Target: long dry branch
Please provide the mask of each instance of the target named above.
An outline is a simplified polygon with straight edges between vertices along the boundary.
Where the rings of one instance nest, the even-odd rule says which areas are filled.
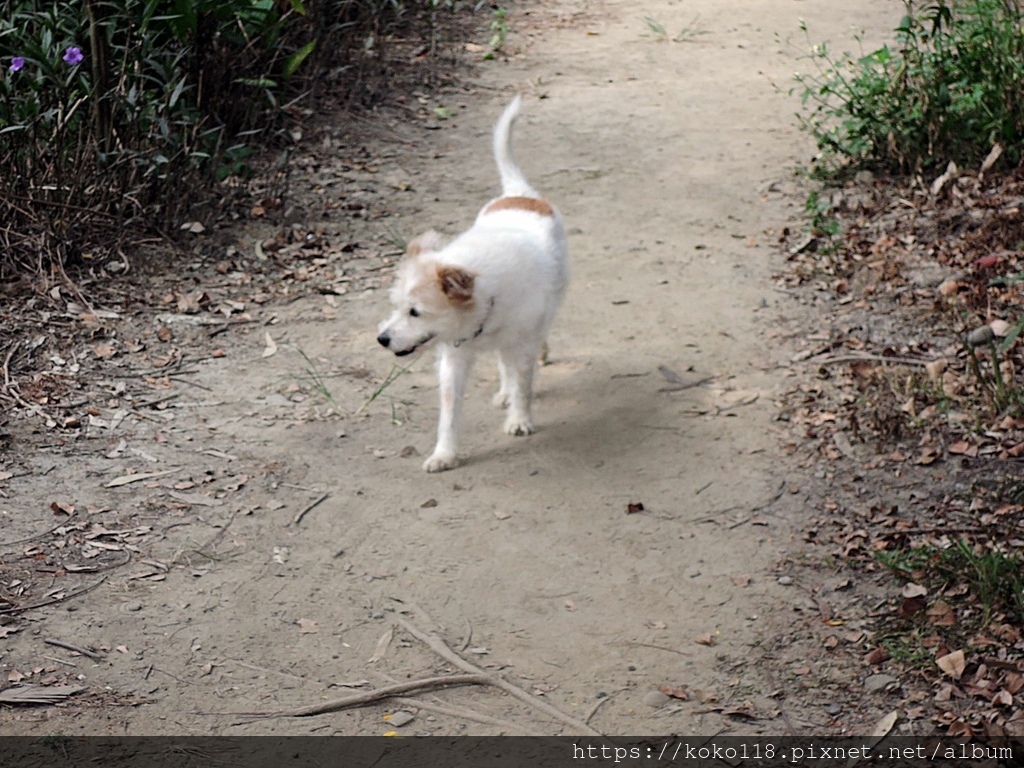
[[[459,656],[447,646],[441,638],[421,631],[397,615],[396,620],[407,632],[426,644],[440,656],[454,665],[471,674],[479,675],[486,678],[488,684],[501,689],[531,706],[581,733],[599,737],[603,735],[585,723],[567,714],[501,678],[487,674],[481,669]]]
[[[374,703],[403,694],[461,685],[491,685],[491,677],[484,675],[467,674],[462,675],[439,676],[400,683],[363,692],[346,697],[303,707],[264,713],[236,713],[253,720],[281,717],[308,717],[342,710]]]

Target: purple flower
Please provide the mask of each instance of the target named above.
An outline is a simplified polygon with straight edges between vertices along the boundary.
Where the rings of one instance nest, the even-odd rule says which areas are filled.
[[[12,73],[20,71],[24,66],[26,62],[25,58],[20,56],[14,56],[11,60],[8,71]]]
[[[69,65],[74,66],[80,63],[84,58],[81,49],[75,46],[72,46],[67,48],[62,58],[63,61]]]

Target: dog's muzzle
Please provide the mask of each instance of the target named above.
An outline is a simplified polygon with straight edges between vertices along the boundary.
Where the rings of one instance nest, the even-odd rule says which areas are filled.
[[[402,350],[392,350],[396,356],[401,357],[409,355],[416,351],[419,347],[433,339],[435,335],[431,334],[416,343],[410,348]],[[391,337],[386,331],[379,334],[377,338],[378,343],[387,348],[391,349]]]

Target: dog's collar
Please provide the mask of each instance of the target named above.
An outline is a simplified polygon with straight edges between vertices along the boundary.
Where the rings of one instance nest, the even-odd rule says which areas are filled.
[[[492,296],[489,302],[487,311],[480,325],[473,335],[456,341],[453,344],[454,347],[458,347],[481,336],[485,332],[485,327],[493,311],[495,302],[495,298]]]

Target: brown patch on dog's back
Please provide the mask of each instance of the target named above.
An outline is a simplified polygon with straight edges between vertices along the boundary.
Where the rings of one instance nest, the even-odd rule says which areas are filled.
[[[523,210],[539,214],[540,215],[550,217],[554,215],[553,207],[546,201],[542,199],[518,196],[501,197],[484,207],[484,214],[496,212],[502,210]]]
[[[475,277],[472,273],[456,266],[442,265],[437,267],[437,276],[443,293],[452,304],[465,308],[472,302]]]

